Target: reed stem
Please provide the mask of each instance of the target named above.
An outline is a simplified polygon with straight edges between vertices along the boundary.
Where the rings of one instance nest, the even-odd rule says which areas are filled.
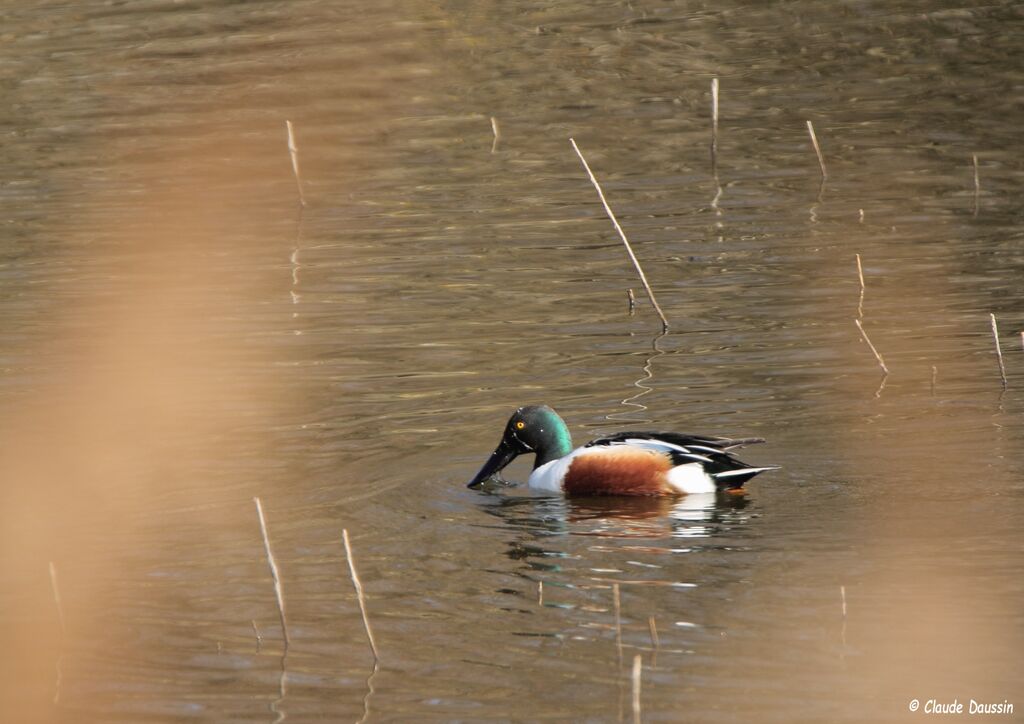
[[[980,205],[980,190],[981,192],[978,158],[976,153],[973,153],[972,156],[974,183],[974,203],[973,216],[978,216]]]
[[[711,82],[712,110],[712,132],[710,148],[712,173],[717,179],[717,163],[719,120],[719,80],[716,76]]]
[[[811,121],[807,119],[806,123],[813,147],[817,156],[823,181],[828,178],[828,174],[823,156]]]
[[[616,644],[618,655],[619,665],[622,666],[622,653],[621,618],[621,611],[620,588],[618,583],[612,583],[613,595],[613,600],[615,620]]]
[[[641,720],[641,685],[642,663],[642,655],[638,654],[634,656],[632,671],[632,707],[634,724],[640,724]]]
[[[500,137],[500,131],[497,119],[493,115],[490,119],[493,135],[493,139],[491,151],[492,155],[496,152]]]
[[[660,646],[660,640],[658,635],[655,617],[653,615],[648,618],[649,632],[653,649],[658,649]]]
[[[254,633],[256,637],[257,646],[256,650],[258,654],[261,650],[262,644],[262,638],[261,633],[254,618],[251,623]]]
[[[377,647],[370,624],[369,620],[362,586],[356,570],[347,529],[343,529],[343,541],[351,577],[356,593],[365,629],[375,661],[379,661],[380,659]]]
[[[862,319],[863,317],[863,307],[866,288],[860,254],[857,252],[856,257],[857,267],[860,284],[860,294],[858,306],[858,317]]]
[[[252,498],[256,505],[263,541],[270,571],[274,585],[285,649],[289,647],[290,641],[286,619],[285,606],[281,581],[277,564],[270,543],[262,504],[259,497]]]
[[[49,561],[49,573],[52,591],[57,610],[60,625],[62,633],[66,630],[61,598],[58,584],[56,567],[54,562]]]
[[[860,331],[863,338],[868,345],[885,375],[889,375],[889,371],[882,357],[869,338],[859,319],[854,319],[855,323]]]
[[[306,206],[301,178],[298,155],[298,151],[292,124],[290,120],[286,120],[286,124],[288,141],[288,148],[290,155],[293,171],[297,186],[300,204],[302,207]]]
[[[637,258],[634,253],[628,240],[618,221],[608,203],[601,187],[576,143],[574,139],[570,138],[571,143],[597,192],[606,212],[623,242],[636,271],[654,307],[662,322],[664,332],[669,329],[669,323],[657,301]]]
[[[996,318],[994,314],[990,313],[991,328],[994,340],[999,366],[1002,386],[1004,390],[1008,387],[1008,384],[1004,362],[999,339]]]

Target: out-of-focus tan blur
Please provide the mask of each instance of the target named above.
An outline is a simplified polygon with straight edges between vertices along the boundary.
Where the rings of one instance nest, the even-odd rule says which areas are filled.
[[[25,721],[49,715],[54,688],[40,689],[40,682],[56,682],[55,664],[61,633],[47,565],[55,560],[58,581],[76,580],[74,599],[63,601],[68,627],[91,618],[102,601],[83,598],[89,591],[103,592],[102,580],[116,578],[119,557],[89,555],[88,545],[100,536],[130,541],[163,504],[194,506],[193,516],[202,521],[206,496],[196,473],[215,474],[223,485],[247,489],[242,455],[264,447],[263,431],[280,420],[288,402],[279,384],[284,355],[270,333],[253,333],[251,316],[276,295],[287,295],[289,239],[282,236],[278,266],[270,265],[265,275],[251,274],[252,265],[230,262],[257,253],[246,242],[266,244],[266,228],[282,220],[256,211],[239,196],[244,186],[228,166],[212,176],[195,172],[207,159],[191,157],[186,148],[150,162],[151,188],[113,205],[123,211],[114,217],[67,219],[53,230],[64,245],[116,244],[113,263],[80,281],[52,289],[53,303],[46,319],[46,340],[22,352],[33,369],[34,384],[0,411],[0,573],[19,588],[7,596],[2,637],[6,651],[2,692],[9,721]],[[236,163],[239,177],[250,167],[243,147],[219,149]],[[285,143],[281,140],[281,169],[287,169]],[[281,188],[294,194],[286,175]],[[59,252],[50,263],[62,264]],[[252,512],[239,507],[239,517]]]

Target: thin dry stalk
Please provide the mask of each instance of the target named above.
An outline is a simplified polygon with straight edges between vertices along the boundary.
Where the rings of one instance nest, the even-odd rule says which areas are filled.
[[[303,208],[307,205],[304,196],[299,165],[297,144],[296,143],[292,124],[290,120],[286,120],[286,124],[288,140],[288,148],[290,155],[293,171],[297,186],[300,204]]]
[[[615,623],[616,643],[620,668],[622,663],[622,653],[621,618],[621,610],[620,589],[618,583],[612,583]]]
[[[635,312],[636,301],[634,292],[632,288],[627,289],[627,294],[629,305],[629,312],[632,316]]]
[[[538,605],[544,605],[544,594],[543,581],[538,581],[538,588],[537,601]]]
[[[931,393],[934,397],[935,391],[938,371],[936,366],[932,365],[931,368]]]
[[[361,612],[364,625],[373,655],[376,661],[380,660],[379,654],[369,621],[362,586],[355,567],[347,529],[343,529],[343,540],[351,576],[356,593]]]
[[[497,119],[493,115],[490,119],[493,135],[493,139],[491,151],[492,155],[496,152],[500,137],[500,131]]]
[[[710,148],[712,172],[717,178],[717,161],[718,141],[719,119],[719,80],[716,76],[711,82],[712,110],[712,134]]]
[[[642,655],[638,654],[634,656],[632,671],[632,700],[633,720],[635,724],[641,723],[641,684],[642,662]]]
[[[601,200],[602,204],[625,246],[626,250],[654,307],[662,322],[664,331],[669,330],[669,323],[656,299],[639,262],[633,251],[629,242],[607,201],[601,187],[576,143],[574,139],[570,137],[570,142],[584,167]]]
[[[860,284],[860,295],[858,307],[858,317],[863,319],[863,306],[866,288],[861,259],[859,252],[856,256],[857,267]]]
[[[259,497],[253,497],[255,502],[269,568],[273,579],[283,636],[285,649],[289,646],[290,640],[287,627],[282,585],[277,564],[271,549],[262,503]]]
[[[823,180],[827,179],[828,175],[823,156],[811,121],[807,119],[806,123],[813,147],[816,153],[820,168],[822,177]]]
[[[841,584],[840,588],[842,608],[842,616],[845,618],[847,615],[847,607],[845,586]]]
[[[660,646],[660,642],[657,630],[655,616],[649,616],[648,623],[650,636],[653,649],[658,649]]]
[[[980,194],[981,189],[980,184],[980,180],[978,160],[977,154],[975,152],[972,157],[974,180],[974,204],[973,215],[977,216],[979,212]]]
[[[885,364],[884,360],[871,341],[863,327],[860,320],[856,318],[855,322],[863,338],[868,345],[874,355],[885,375],[889,375],[889,370]]]
[[[999,339],[996,319],[994,314],[990,313],[991,328],[994,340],[1000,371],[1002,386],[1005,390],[1008,386],[1005,367]]]
[[[61,598],[57,578],[57,571],[54,562],[49,561],[49,572],[52,590],[58,614],[59,621],[62,633],[65,632],[65,620],[63,612]]]

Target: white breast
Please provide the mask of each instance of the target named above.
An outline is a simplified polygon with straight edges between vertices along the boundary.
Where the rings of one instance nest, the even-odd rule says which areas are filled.
[[[585,448],[581,447],[574,450],[564,457],[547,463],[532,471],[528,480],[528,486],[533,489],[559,493],[563,491],[562,485],[566,474],[574,458],[583,453],[592,454],[603,452],[607,449],[597,448]]]

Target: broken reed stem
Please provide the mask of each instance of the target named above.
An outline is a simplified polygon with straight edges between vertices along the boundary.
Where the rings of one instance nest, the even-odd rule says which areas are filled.
[[[627,294],[629,305],[629,311],[632,315],[635,311],[636,301],[634,293],[632,288],[627,289]]]
[[[975,152],[972,157],[974,180],[974,204],[973,215],[977,216],[979,212],[980,190],[980,181],[978,159],[977,155]]]
[[[276,561],[273,555],[270,543],[262,504],[259,497],[253,497],[255,502],[269,568],[273,579],[285,648],[288,648],[290,641],[287,627],[282,585]]]
[[[491,151],[492,155],[496,152],[500,137],[500,132],[498,122],[496,118],[492,116],[490,119],[493,135],[493,139]]]
[[[889,371],[882,357],[869,338],[859,319],[854,319],[855,323],[860,331],[863,338],[867,343],[879,364],[885,375],[889,375]]]
[[[634,656],[632,671],[632,701],[633,719],[635,724],[641,723],[641,684],[642,662],[642,655],[638,654]]]
[[[544,602],[544,596],[543,581],[538,581],[538,588],[537,603],[542,606]]]
[[[288,140],[288,148],[290,155],[293,171],[297,186],[300,204],[304,208],[306,205],[301,179],[298,156],[298,151],[292,124],[290,120],[286,120],[286,124]]]
[[[996,319],[994,314],[990,313],[991,328],[994,340],[1000,371],[1002,386],[1005,390],[1008,386],[1005,367],[999,339]]]
[[[931,368],[931,393],[934,397],[938,371],[937,367],[933,365]]]
[[[816,153],[820,168],[822,177],[823,180],[828,178],[828,175],[823,156],[811,121],[807,119],[806,123],[813,147]]]
[[[845,618],[847,615],[847,607],[845,586],[841,584],[840,588],[842,607],[842,616]]]
[[[662,322],[664,332],[669,329],[669,324],[660,306],[657,301],[637,258],[634,253],[628,240],[607,201],[601,187],[576,143],[574,139],[570,138],[570,142],[583,165],[598,194],[604,208],[624,244],[628,254],[651,301]]]
[[[860,295],[858,307],[858,317],[863,319],[863,306],[866,288],[860,254],[857,252],[856,257],[857,267],[860,284]]]
[[[65,621],[57,578],[57,572],[54,562],[49,561],[49,573],[52,591],[57,609],[59,621],[62,633],[65,632]]]
[[[719,117],[719,80],[716,76],[711,82],[712,108],[712,132],[710,149],[712,172],[717,178],[717,161],[718,139]]]
[[[343,541],[352,580],[356,593],[365,629],[375,661],[379,661],[380,659],[378,651],[368,617],[362,586],[356,570],[352,553],[347,529],[343,529]]]

